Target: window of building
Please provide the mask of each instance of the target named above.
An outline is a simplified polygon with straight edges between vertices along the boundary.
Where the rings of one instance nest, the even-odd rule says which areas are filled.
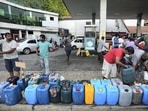
[[[54,21],[54,17],[50,17],[50,21]]]
[[[8,11],[8,5],[1,3],[0,4],[0,14],[1,16],[5,16],[9,14]]]
[[[28,31],[28,34],[33,34],[33,31]]]
[[[11,6],[11,11],[12,15],[16,17],[23,18],[24,16],[25,11],[22,9]]]
[[[32,12],[32,17],[33,21],[40,22],[44,19],[44,14],[36,12]]]

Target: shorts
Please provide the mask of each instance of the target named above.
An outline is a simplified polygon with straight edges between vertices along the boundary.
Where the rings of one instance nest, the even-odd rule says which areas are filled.
[[[13,58],[15,59],[4,59],[5,63],[5,66],[8,72],[16,71],[20,71],[20,68],[18,67],[16,67],[15,62],[20,60],[17,58]]]
[[[69,57],[71,54],[71,50],[64,50],[66,51],[66,55]]]
[[[104,76],[105,78],[109,78],[112,77],[110,78],[115,77],[117,76],[117,67],[115,62],[115,64],[111,64],[109,63],[104,59],[103,63],[102,72],[102,76]]]

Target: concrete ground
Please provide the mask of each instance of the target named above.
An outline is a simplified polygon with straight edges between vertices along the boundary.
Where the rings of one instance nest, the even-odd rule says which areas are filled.
[[[65,61],[65,55],[64,53],[58,54],[56,54],[57,52],[52,53],[51,56],[53,56],[49,58],[50,64],[50,69],[59,73],[59,76],[64,76],[66,80],[67,79],[74,80],[79,80],[95,78],[100,78],[101,76],[101,70],[102,64],[98,63],[97,58],[97,56],[83,57],[79,57],[75,56],[76,52],[74,50],[71,56],[71,63],[69,66]],[[117,105],[115,106],[111,106],[105,105],[101,106],[89,105],[82,105],[64,104],[54,104],[50,103],[49,105],[31,105],[25,104],[23,99],[17,104],[12,106],[8,106],[4,104],[0,104],[0,111],[127,111],[148,111],[148,105],[132,105],[128,107],[121,107]],[[39,71],[41,70],[38,64],[39,63],[31,62],[33,61],[29,62],[28,60],[24,59],[24,60],[27,64],[28,68],[27,67],[26,71],[30,71],[36,73],[40,73]],[[5,81],[8,76],[8,73],[4,70],[2,71],[1,69],[0,74],[0,81]],[[30,69],[37,69],[36,71],[32,70]]]

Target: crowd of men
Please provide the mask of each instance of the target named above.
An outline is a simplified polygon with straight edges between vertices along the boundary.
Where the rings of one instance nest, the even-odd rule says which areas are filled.
[[[128,67],[129,65],[133,66],[133,67],[136,72],[139,68],[139,67],[144,71],[148,71],[148,35],[143,35],[139,37],[128,37],[124,35],[120,36],[120,35],[116,33],[112,38],[112,49],[107,52],[109,53],[105,54],[103,62],[102,73],[103,78],[117,77],[117,72],[120,72],[120,67]],[[98,58],[100,58],[100,53],[102,53],[101,49],[104,47],[105,47],[104,37],[101,37],[103,38],[99,41],[98,48]]]

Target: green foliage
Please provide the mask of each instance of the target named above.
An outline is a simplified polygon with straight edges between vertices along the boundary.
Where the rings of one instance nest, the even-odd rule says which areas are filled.
[[[27,7],[36,8],[36,9],[40,9],[52,12],[58,13],[59,14],[59,18],[60,20],[62,16],[69,16],[69,14],[65,6],[62,1],[63,0],[10,0],[8,1],[14,2],[18,4],[21,4]]]

